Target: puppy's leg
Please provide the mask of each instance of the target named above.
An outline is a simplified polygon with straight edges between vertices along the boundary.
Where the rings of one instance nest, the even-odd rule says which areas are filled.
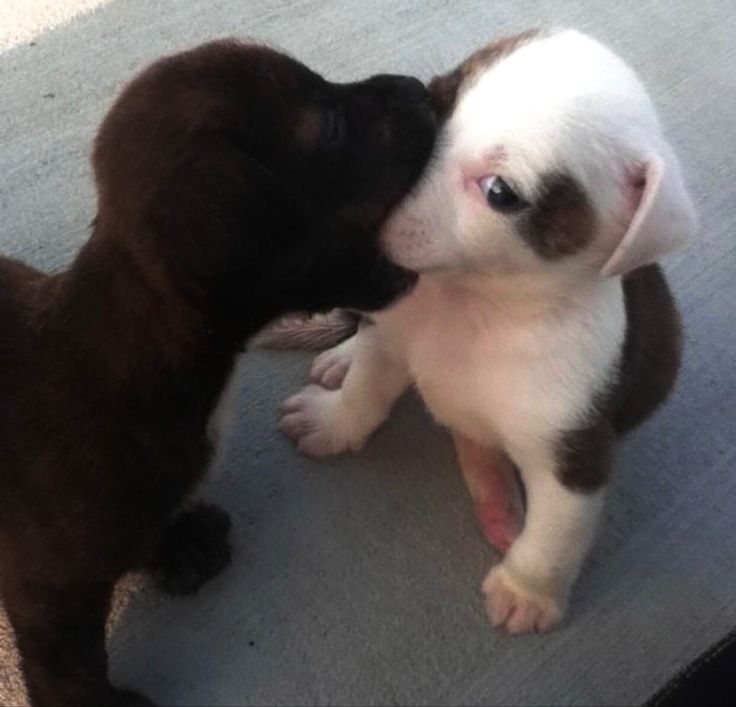
[[[452,435],[459,465],[474,503],[477,517],[490,544],[502,553],[506,552],[520,533],[523,525],[524,509],[522,493],[513,464],[509,458],[500,450],[482,446],[454,431]]]
[[[342,384],[352,363],[358,333],[330,349],[323,352],[314,359],[310,370],[309,381],[330,390],[338,389]]]
[[[5,585],[3,597],[10,621],[13,627],[30,700],[33,705],[73,705],[77,706],[108,705],[152,705],[150,701],[135,692],[116,689],[107,681],[108,662],[105,644],[105,625],[114,583],[82,583],[65,586],[41,583],[34,579],[24,581],[14,578],[12,586]]]
[[[502,562],[491,570],[483,585],[489,618],[495,626],[503,627],[511,634],[548,630],[561,620],[566,608],[569,593],[593,541],[603,503],[604,493],[602,485],[607,478],[610,455],[606,445],[612,445],[612,433],[606,432],[591,449],[596,458],[565,458],[558,445],[552,443],[534,448],[515,450],[513,456],[520,469],[527,495],[527,509],[524,529]],[[571,481],[586,478],[585,491],[573,489]],[[570,464],[579,464],[585,468],[571,468]],[[601,480],[597,485],[590,482],[595,478]]]
[[[408,370],[399,359],[391,354],[385,345],[378,326],[369,326],[361,329],[352,342],[352,359],[341,388],[331,391],[315,385],[310,385],[284,403],[280,429],[295,442],[299,451],[312,456],[324,456],[349,450],[358,451],[368,438],[386,418],[393,404],[410,383]]]
[[[158,549],[148,568],[157,584],[163,591],[175,595],[194,594],[200,587],[225,569],[230,562],[232,553],[229,538],[231,522],[227,513],[217,506],[200,502],[176,514],[170,525],[164,528]]]

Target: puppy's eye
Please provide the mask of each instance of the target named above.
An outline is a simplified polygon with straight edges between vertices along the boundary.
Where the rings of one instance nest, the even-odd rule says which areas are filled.
[[[506,181],[502,177],[493,175],[484,177],[479,181],[479,185],[484,194],[489,205],[495,210],[502,212],[506,212],[515,210],[523,206],[524,202]]]
[[[321,148],[328,148],[337,146],[342,142],[345,132],[345,121],[342,112],[336,108],[328,108],[323,111],[320,133],[319,143]]]

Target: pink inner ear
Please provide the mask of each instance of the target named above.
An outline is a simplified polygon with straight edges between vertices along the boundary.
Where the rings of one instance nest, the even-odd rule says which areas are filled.
[[[696,226],[695,213],[681,178],[676,161],[673,157],[667,164],[662,156],[653,154],[642,164],[637,165],[627,176],[625,199],[627,203],[623,207],[630,210],[628,228],[611,256],[601,269],[601,274],[605,277],[621,275],[649,263],[655,262],[663,256],[686,245]]]
[[[637,166],[634,170],[630,171],[626,178],[625,194],[626,204],[626,223],[630,224],[641,203],[646,185],[646,165],[642,165]]]

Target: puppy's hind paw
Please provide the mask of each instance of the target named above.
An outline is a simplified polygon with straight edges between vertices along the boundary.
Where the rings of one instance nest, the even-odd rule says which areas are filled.
[[[158,586],[165,592],[175,595],[186,595],[196,593],[201,586],[221,572],[230,563],[232,552],[229,540],[231,522],[227,513],[217,506],[200,502],[192,507],[179,513],[164,531],[159,550],[152,567],[152,575]]]
[[[286,401],[282,407],[282,416],[278,427],[296,446],[299,452],[315,457],[321,457],[342,452],[350,448],[354,448],[348,435],[344,434],[343,425],[346,416],[341,414],[339,403],[339,391],[330,391],[315,385],[310,385]]]

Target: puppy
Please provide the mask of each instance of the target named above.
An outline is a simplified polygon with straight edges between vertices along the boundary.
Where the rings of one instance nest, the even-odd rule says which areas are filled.
[[[489,541],[507,553],[483,584],[490,621],[514,634],[548,630],[563,617],[572,584],[591,545],[610,475],[616,438],[646,418],[664,399],[674,383],[680,359],[680,325],[675,305],[656,260],[684,244],[695,228],[695,216],[675,157],[662,132],[651,102],[632,70],[594,39],[573,31],[527,33],[492,44],[431,84],[432,99],[445,118],[436,165],[383,229],[382,240],[395,261],[422,274],[413,293],[360,328],[358,334],[317,359],[312,372],[314,384],[286,402],[281,427],[304,453],[318,456],[361,448],[403,391],[413,383],[436,420],[453,432],[459,461]],[[526,493],[526,517],[522,520],[520,496],[512,493],[517,469]]]
[[[113,586],[125,571],[150,568],[165,591],[187,595],[224,568],[230,559],[228,516],[221,509],[200,503],[181,508],[212,460],[219,410],[237,356],[247,339],[272,319],[293,309],[315,311],[335,306],[379,309],[401,293],[417,279],[386,259],[378,243],[378,227],[420,176],[433,148],[435,126],[425,87],[413,77],[379,76],[354,84],[333,85],[291,58],[260,46],[221,41],[158,61],[125,88],[100,127],[92,156],[99,206],[91,237],[66,273],[45,275],[17,261],[0,259],[0,438],[3,452],[0,473],[0,590],[15,633],[31,702],[38,705],[108,705],[149,703],[138,694],[113,688],[108,681],[104,629]]]

